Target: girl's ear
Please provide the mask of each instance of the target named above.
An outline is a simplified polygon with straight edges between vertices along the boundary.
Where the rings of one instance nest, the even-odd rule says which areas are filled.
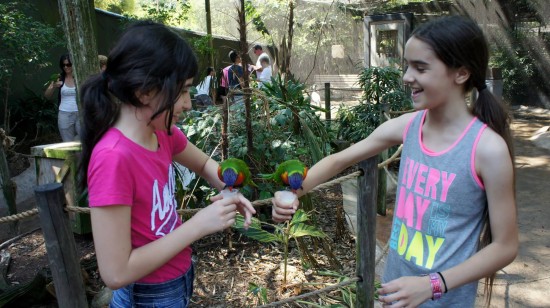
[[[459,68],[458,68],[455,73],[455,82],[460,85],[461,85],[467,82],[468,79],[470,78],[471,74],[468,69],[467,69],[463,66]]]
[[[138,90],[137,92],[136,90],[136,96],[140,101],[143,105],[149,105],[153,100],[153,99],[156,95],[156,91],[150,91],[145,93]]]

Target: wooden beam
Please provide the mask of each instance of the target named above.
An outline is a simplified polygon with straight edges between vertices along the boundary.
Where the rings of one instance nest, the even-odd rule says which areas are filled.
[[[59,307],[88,307],[82,275],[76,250],[76,246],[67,215],[64,211],[64,206],[66,201],[62,184],[58,183],[51,183],[38,186],[35,189],[35,195],[37,202],[39,212],[41,227],[42,228],[50,267],[55,287],[56,295]]]
[[[376,212],[377,196],[378,170],[378,156],[375,156],[359,163],[359,168],[363,171],[363,175],[358,178],[358,192],[357,215],[357,221],[358,231],[356,244],[357,270],[357,275],[362,278],[357,284],[357,308],[374,307],[374,290],[376,241]]]

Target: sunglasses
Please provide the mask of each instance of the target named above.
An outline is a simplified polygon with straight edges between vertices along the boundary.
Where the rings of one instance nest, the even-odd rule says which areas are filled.
[[[70,63],[66,64],[63,64],[63,67],[72,67],[72,64]]]

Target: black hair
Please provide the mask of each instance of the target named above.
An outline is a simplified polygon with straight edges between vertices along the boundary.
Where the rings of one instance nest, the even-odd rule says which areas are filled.
[[[231,50],[229,54],[229,57],[232,63],[236,63],[235,62],[239,56],[237,52],[235,50]]]
[[[465,92],[470,91],[475,87],[479,92],[476,101],[470,105],[472,113],[502,137],[508,145],[509,153],[513,163],[514,158],[512,138],[510,130],[510,117],[506,108],[486,87],[485,80],[489,58],[489,50],[487,42],[480,27],[471,19],[460,16],[449,16],[435,19],[421,26],[412,32],[412,36],[429,45],[440,60],[450,68],[466,68],[471,75],[465,86]],[[480,240],[480,249],[492,243],[488,213],[487,207],[485,213],[483,233]],[[490,303],[495,273],[486,278],[487,303]]]
[[[129,104],[138,108],[144,106],[136,95],[136,92],[146,93],[157,91],[161,100],[157,110],[151,117],[150,121],[166,111],[165,125],[169,133],[174,106],[181,93],[186,81],[197,74],[198,68],[196,57],[188,44],[181,36],[164,25],[148,21],[139,21],[129,26],[124,32],[114,47],[108,55],[108,64],[106,70],[89,78],[83,85],[81,90],[82,122],[81,136],[82,150],[80,169],[80,183],[83,190],[87,185],[87,171],[93,148],[104,134],[115,122],[119,116],[121,104]]]
[[[254,50],[263,50],[263,49],[261,45],[255,45],[254,48]]]
[[[214,68],[212,67],[208,67],[206,71],[206,74],[207,76],[211,74],[210,73],[214,71]]]
[[[511,150],[512,148],[509,137],[509,114],[501,102],[486,88],[485,81],[489,58],[489,51],[487,42],[482,31],[476,23],[468,18],[460,16],[449,16],[436,19],[424,24],[413,32],[412,36],[422,41],[430,46],[441,61],[445,63],[449,68],[456,68],[465,67],[470,73],[470,77],[465,85],[465,92],[470,91],[475,87],[479,93],[477,100],[472,105],[472,113],[506,140]]]
[[[64,69],[64,61],[67,60],[68,60],[69,63],[72,64],[72,62],[70,58],[70,54],[66,53],[61,56],[59,60],[59,67],[61,71],[60,76],[60,80],[63,81],[65,80],[66,74],[65,70]]]

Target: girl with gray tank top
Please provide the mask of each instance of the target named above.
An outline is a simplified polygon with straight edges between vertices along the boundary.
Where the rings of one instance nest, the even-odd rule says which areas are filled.
[[[485,277],[488,288],[486,296],[488,305],[495,272],[509,264],[515,259],[518,249],[518,233],[516,212],[513,152],[507,111],[485,86],[485,75],[488,65],[488,47],[482,31],[472,20],[458,16],[434,19],[416,29],[405,45],[405,59],[407,67],[402,80],[410,87],[414,111],[383,123],[367,138],[340,152],[326,157],[311,168],[301,190],[297,194],[301,196],[346,168],[375,155],[390,147],[403,143],[391,236],[389,240],[389,250],[382,286],[377,292],[384,307],[474,307],[478,280]],[[278,191],[274,198],[273,217],[276,222],[291,219],[299,201],[289,205],[281,201]],[[468,107],[465,96],[475,87],[479,93],[477,100]]]

